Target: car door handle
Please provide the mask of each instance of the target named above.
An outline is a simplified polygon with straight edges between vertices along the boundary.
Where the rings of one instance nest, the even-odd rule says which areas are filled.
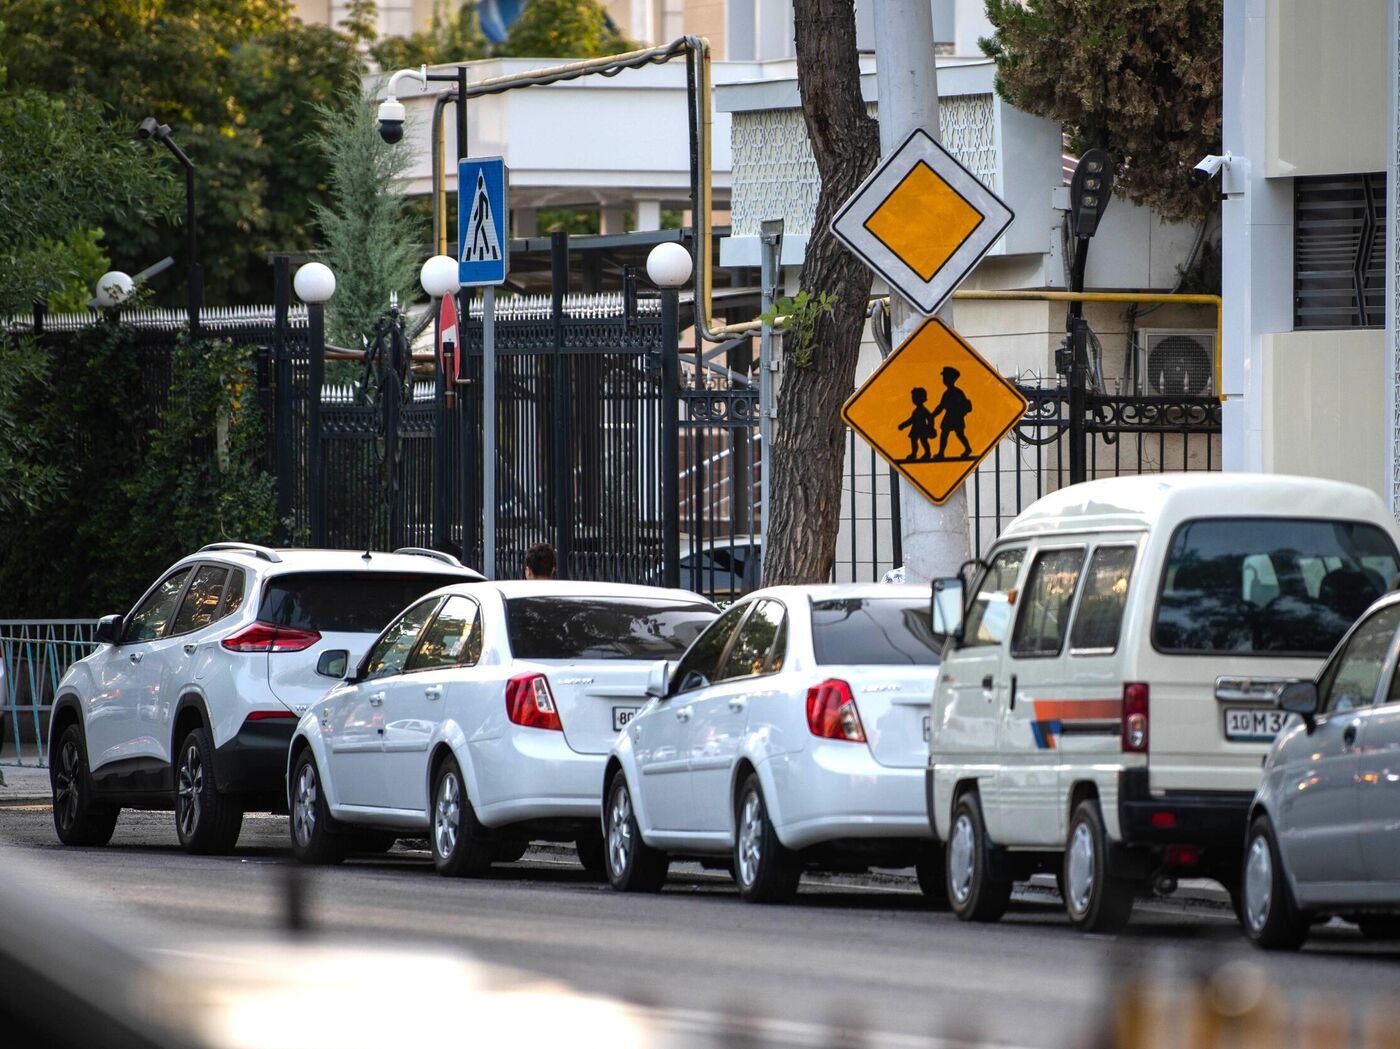
[[[430,700],[439,700],[442,695],[442,690],[440,686],[426,686],[424,692],[426,698]]]
[[[369,705],[374,706],[380,706],[384,703],[385,693],[383,692],[377,692],[370,695],[368,699]]]
[[[1009,709],[1014,710],[1016,705],[1017,689],[1017,679],[1016,675],[1011,675],[1009,687]]]
[[[1357,736],[1357,725],[1354,721],[1346,727],[1343,733],[1343,741],[1345,745],[1350,746],[1354,744]]]
[[[195,653],[199,645],[192,643],[187,643],[183,645],[183,650],[187,655],[191,655]]]
[[[992,690],[994,687],[994,677],[990,674],[983,677],[981,685],[984,690]]]
[[[687,722],[691,719],[692,708],[689,706],[683,706],[675,709],[675,715],[677,719],[682,722]]]
[[[736,713],[742,712],[745,708],[746,704],[746,697],[736,697],[728,699],[728,706],[730,711]]]
[[[139,664],[143,658],[143,653],[139,652],[134,652],[130,654],[129,659],[132,664]]]

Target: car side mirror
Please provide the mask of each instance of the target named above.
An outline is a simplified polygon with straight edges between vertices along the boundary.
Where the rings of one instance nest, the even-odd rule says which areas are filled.
[[[958,645],[962,642],[964,611],[964,586],[962,580],[956,577],[943,577],[932,581],[930,603],[930,626],[934,634],[953,638]]]
[[[117,644],[120,638],[123,622],[123,615],[109,615],[103,617],[99,620],[94,633],[94,641],[99,644]]]
[[[339,680],[345,679],[347,675],[349,654],[347,649],[334,649],[325,651],[320,655],[316,668],[316,674]]]
[[[1319,703],[1319,697],[1316,684],[1312,681],[1297,681],[1286,684],[1279,693],[1278,706],[1283,711],[1299,714],[1305,723],[1310,734],[1316,725],[1315,718]]]
[[[645,693],[648,698],[664,699],[666,695],[670,681],[672,667],[671,663],[665,660],[658,660],[653,663],[649,670],[646,684]]]

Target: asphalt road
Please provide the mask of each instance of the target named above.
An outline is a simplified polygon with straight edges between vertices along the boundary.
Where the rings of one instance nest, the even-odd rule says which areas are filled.
[[[1140,903],[1129,932],[1117,938],[1080,936],[1069,929],[1052,892],[1021,893],[1000,925],[972,927],[929,907],[908,879],[807,878],[796,905],[769,908],[742,904],[727,876],[682,865],[660,896],[622,896],[592,879],[561,850],[538,850],[478,881],[437,877],[426,854],[399,846],[385,857],[353,860],[341,867],[307,871],[289,858],[285,817],[249,816],[234,857],[192,858],[177,849],[170,813],[124,813],[112,843],[103,849],[68,849],[56,844],[47,804],[0,801],[0,838],[48,866],[138,935],[144,923],[159,918],[192,942],[214,934],[278,929],[285,920],[288,878],[303,873],[311,928],[378,943],[451,945],[485,960],[564,980],[582,991],[606,994],[709,1024],[783,1033],[784,1044],[1089,1046],[1106,1023],[1115,980],[1128,972],[1148,972],[1154,986],[1170,986],[1231,960],[1252,963],[1286,1001],[1296,1001],[1300,988],[1345,1010],[1388,999],[1400,974],[1400,948],[1368,944],[1342,922],[1320,929],[1301,955],[1267,955],[1247,945],[1228,910],[1167,899]],[[841,1042],[834,1031],[863,1033]]]

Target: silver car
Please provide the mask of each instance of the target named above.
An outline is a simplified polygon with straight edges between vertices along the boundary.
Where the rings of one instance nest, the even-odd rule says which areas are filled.
[[[1264,949],[1292,949],[1301,946],[1314,922],[1336,915],[1356,923],[1366,938],[1400,939],[1400,675],[1397,671],[1397,652],[1400,648],[1400,593],[1389,594],[1368,608],[1334,650],[1315,681],[1296,682],[1279,688],[1280,708],[1301,716],[1282,728],[1266,760],[1263,779],[1251,810],[1242,880],[1241,919],[1250,938]]]

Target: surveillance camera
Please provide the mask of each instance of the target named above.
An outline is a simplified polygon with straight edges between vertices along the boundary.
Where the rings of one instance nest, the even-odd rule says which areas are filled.
[[[402,140],[404,130],[405,108],[395,97],[391,96],[378,106],[378,120],[380,137],[387,143],[394,144]]]
[[[139,138],[146,139],[151,138],[157,131],[159,126],[157,121],[151,117],[147,117],[140,122],[137,129],[137,134]]]
[[[1223,171],[1230,163],[1231,155],[1227,153],[1223,155],[1208,155],[1192,168],[1193,178],[1202,183],[1207,183]]]

